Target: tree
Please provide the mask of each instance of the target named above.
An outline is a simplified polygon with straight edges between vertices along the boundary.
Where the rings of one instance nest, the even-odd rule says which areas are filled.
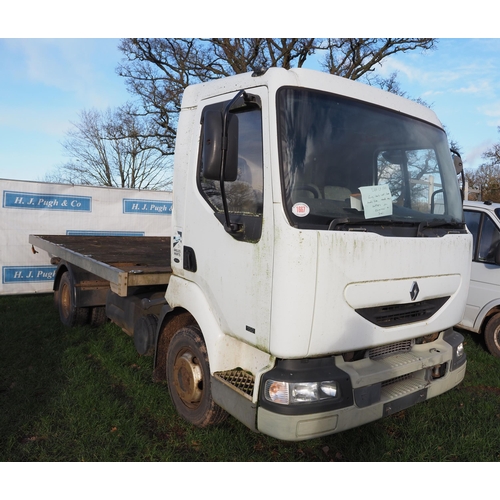
[[[382,60],[393,54],[415,50],[420,48],[426,50],[434,48],[435,44],[435,39],[427,38],[389,38],[385,39],[377,38],[337,38],[333,39],[328,39],[325,45],[325,49],[327,54],[323,63],[325,70],[332,74],[355,80],[359,79],[369,73],[373,72],[375,66],[381,63]]]
[[[104,114],[96,110],[85,110],[81,113],[79,122],[75,123],[62,144],[70,160],[56,170],[56,172],[47,176],[47,180],[54,182],[65,182],[75,184],[96,185],[145,189],[165,189],[171,184],[171,170],[168,165],[169,161],[158,146],[157,141],[151,135],[151,127],[146,119],[138,115],[137,110],[129,104],[115,110],[108,109]]]
[[[485,160],[476,170],[465,170],[465,177],[469,185],[469,189],[478,190],[479,194],[473,196],[477,199],[486,200],[496,202],[500,202],[500,143],[496,143],[490,148],[482,154],[482,159]],[[498,130],[500,133],[500,126]]]
[[[415,98],[410,97],[407,92],[402,90],[399,83],[397,79],[398,75],[398,72],[393,72],[388,78],[384,78],[377,76],[369,80],[370,84],[374,85],[385,91],[389,92],[404,98],[412,100],[416,102],[429,108],[433,107],[425,101],[419,97]]]
[[[321,64],[326,72],[355,80],[363,78],[367,80],[378,64],[392,54],[420,49],[426,50],[434,48],[436,41],[431,38],[389,38],[385,39],[371,38],[335,39],[311,38],[222,38],[196,39],[192,38],[128,38],[121,41],[119,48],[126,58],[116,71],[124,77],[129,91],[138,98],[146,115],[151,117],[154,127],[150,129],[152,136],[156,136],[161,142],[163,154],[173,154],[178,114],[184,89],[191,84],[269,67],[301,67],[314,56],[323,56]]]
[[[495,144],[489,149],[483,153],[482,158],[487,161],[483,164],[492,167],[500,167],[500,142]],[[500,134],[500,127],[499,125],[498,130]]]
[[[466,170],[465,175],[470,190],[477,190],[480,192],[476,194],[473,193],[469,195],[469,199],[475,198],[486,201],[500,202],[500,165],[494,165],[482,164],[475,170]]]

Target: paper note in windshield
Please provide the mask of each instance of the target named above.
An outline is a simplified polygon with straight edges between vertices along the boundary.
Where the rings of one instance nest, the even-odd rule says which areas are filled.
[[[393,212],[392,199],[391,193],[388,185],[380,185],[376,186],[366,186],[358,188],[361,192],[365,218],[367,219],[392,215]]]

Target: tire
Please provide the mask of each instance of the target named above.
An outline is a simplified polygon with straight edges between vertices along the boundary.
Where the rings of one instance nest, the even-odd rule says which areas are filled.
[[[94,327],[98,327],[104,325],[107,321],[106,310],[105,306],[96,306],[91,308],[89,322],[90,326]]]
[[[56,297],[57,297],[59,314],[62,323],[66,326],[71,327],[88,323],[89,319],[89,308],[84,308],[76,307],[75,302],[75,290],[73,281],[69,272],[67,270],[62,276],[59,284],[59,288]]]
[[[134,326],[133,338],[135,347],[139,355],[144,356],[153,356],[155,349],[155,341],[158,322],[157,316],[149,314],[148,315],[140,317]]]
[[[201,428],[220,423],[227,417],[227,413],[213,401],[211,392],[210,371],[207,350],[200,329],[194,325],[179,329],[174,335],[169,345],[167,353],[167,383],[171,398],[178,413],[186,420],[196,426]]]
[[[54,307],[57,312],[59,309],[59,289],[55,290],[54,289],[53,301]]]
[[[500,313],[493,316],[488,322],[485,329],[484,335],[486,346],[488,350],[492,355],[496,357],[500,357]]]

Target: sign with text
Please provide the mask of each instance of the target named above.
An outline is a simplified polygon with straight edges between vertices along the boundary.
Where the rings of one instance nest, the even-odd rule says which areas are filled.
[[[39,210],[57,210],[80,211],[90,212],[92,209],[92,197],[68,196],[53,194],[46,194],[25,192],[3,191],[3,208],[10,208],[28,209]]]
[[[384,184],[385,185],[369,186],[359,187],[362,198],[362,202],[364,210],[364,215],[366,219],[374,218],[392,215],[393,211],[392,198],[389,186]]]
[[[2,266],[2,284],[13,283],[52,282],[55,276],[56,266]]]
[[[172,211],[172,201],[149,200],[123,199],[123,212],[129,214],[133,213],[140,214],[169,215],[171,215]]]

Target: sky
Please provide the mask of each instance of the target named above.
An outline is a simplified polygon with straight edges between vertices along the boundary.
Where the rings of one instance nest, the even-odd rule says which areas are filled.
[[[115,73],[123,54],[118,50],[119,38],[0,38],[0,178],[41,181],[56,168],[67,161],[62,143],[73,123],[78,122],[80,112],[86,109],[106,110],[123,104],[132,97],[126,90],[124,79]],[[400,88],[411,98],[421,98],[434,110],[446,128],[449,138],[459,144],[466,169],[475,169],[481,162],[481,154],[500,139],[500,39],[462,38],[441,38],[433,51],[415,51],[388,57],[377,70],[377,74],[386,77],[397,71]]]

